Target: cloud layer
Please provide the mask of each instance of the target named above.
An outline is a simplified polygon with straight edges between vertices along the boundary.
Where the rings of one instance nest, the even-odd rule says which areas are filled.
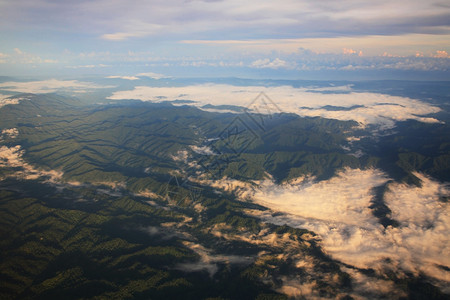
[[[303,116],[330,118],[340,120],[354,120],[362,125],[377,124],[383,129],[388,129],[395,126],[395,122],[411,119],[422,122],[435,123],[440,121],[426,115],[439,112],[439,108],[418,100],[402,97],[371,93],[360,93],[352,92],[350,86],[337,87],[332,90],[328,90],[309,88],[296,88],[288,86],[269,87],[255,86],[234,86],[222,84],[205,84],[180,87],[159,87],[137,86],[132,90],[115,92],[109,99],[117,100],[124,99],[139,99],[145,101],[184,100],[193,100],[197,102],[191,104],[200,107],[206,104],[221,105],[230,105],[245,106],[251,103],[262,92],[272,99],[270,104],[278,106],[280,112],[293,113]],[[252,106],[253,112],[266,113],[267,109],[263,103],[256,103]],[[329,110],[330,105],[335,109]],[[346,94],[341,91],[348,91]]]
[[[421,174],[415,174],[422,182],[422,188],[396,183],[388,183],[389,190],[385,196],[386,205],[392,210],[391,217],[401,224],[397,227],[383,227],[372,213],[370,207],[373,196],[372,189],[385,183],[389,180],[381,171],[374,170],[347,169],[329,180],[318,182],[308,179],[292,184],[277,185],[271,181],[263,181],[253,193],[252,199],[257,203],[269,208],[274,212],[284,213],[274,215],[270,212],[252,211],[251,214],[258,216],[267,222],[278,224],[287,224],[294,227],[308,229],[319,234],[324,248],[332,257],[355,267],[365,269],[374,269],[379,275],[391,271],[401,277],[408,273],[416,275],[425,274],[431,278],[433,282],[449,293],[448,284],[450,280],[450,241],[448,237],[450,230],[450,205],[441,199],[450,196],[450,190],[448,185],[441,184]]]
[[[398,0],[369,2],[362,0],[325,1],[287,0],[279,2],[249,0],[244,4],[236,0],[219,1],[199,0],[135,1],[113,0],[81,1],[21,0],[17,1],[2,1],[0,22],[2,43],[0,58],[5,77],[14,74],[27,75],[31,72],[40,75],[55,72],[84,74],[92,72],[105,76],[136,72],[168,72],[176,76],[199,76],[240,76],[251,77],[269,73],[269,78],[304,77],[319,72],[322,79],[339,78],[341,74],[358,73],[355,78],[371,69],[371,76],[392,75],[397,70],[415,71],[420,74],[395,74],[423,80],[421,72],[427,71],[440,81],[449,68],[450,9],[445,0],[419,1]]]
[[[19,3],[11,2],[2,5],[3,17],[0,24],[21,28],[34,25],[39,29],[47,29],[51,26],[86,32],[90,31],[106,40],[118,41],[151,36],[164,36],[191,35],[205,38],[218,36],[212,33],[220,32],[222,37],[237,36],[241,38],[260,36],[270,37],[282,35],[286,37],[299,36],[324,36],[374,34],[380,35],[413,33],[448,33],[449,19],[449,11],[445,1],[440,0],[428,1],[386,1],[368,2],[363,0],[334,2],[334,1],[317,2],[287,0],[280,3],[250,0],[244,5],[238,0],[222,1],[187,1],[174,0],[131,3],[119,0],[112,1],[100,0],[93,3],[88,1],[74,2],[55,2],[47,0],[41,0],[37,10],[35,1],[24,0]]]
[[[6,82],[0,83],[0,90],[15,92],[26,93],[51,93],[59,91],[82,93],[93,89],[106,88],[110,88],[113,86],[103,86],[90,82],[85,82],[74,80],[65,80],[52,79],[48,80],[39,81],[17,82]]]

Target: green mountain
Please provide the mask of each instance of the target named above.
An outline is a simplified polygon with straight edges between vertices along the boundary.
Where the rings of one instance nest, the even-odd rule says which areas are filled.
[[[447,124],[425,124],[414,121],[400,122],[395,135],[369,137],[368,130],[354,129],[356,123],[319,118],[302,118],[296,115],[277,113],[272,115],[217,113],[168,102],[159,104],[128,101],[105,104],[87,104],[79,100],[54,94],[37,95],[22,94],[14,96],[21,103],[0,107],[0,127],[3,131],[0,147],[13,158],[0,160],[0,233],[1,237],[0,298],[6,299],[285,299],[286,278],[295,274],[297,282],[314,287],[323,298],[346,298],[353,291],[351,276],[340,268],[341,264],[325,254],[314,232],[281,225],[266,224],[244,212],[249,209],[265,211],[264,207],[237,199],[235,194],[211,187],[203,179],[215,181],[225,177],[249,183],[272,176],[278,184],[302,176],[314,176],[319,180],[328,179],[344,168],[381,168],[394,180],[420,184],[413,171],[425,172],[442,181],[450,181],[450,131]],[[449,298],[425,279],[414,276],[398,278],[391,274],[395,286],[411,298]],[[391,225],[382,198],[384,191],[381,187],[375,209],[383,225]],[[363,270],[369,277],[378,278],[373,270]],[[299,258],[309,262],[308,267],[297,264]],[[4,130],[16,128],[18,134],[9,134]],[[349,138],[357,136],[359,140],[349,145]],[[19,145],[21,150],[9,150]]]

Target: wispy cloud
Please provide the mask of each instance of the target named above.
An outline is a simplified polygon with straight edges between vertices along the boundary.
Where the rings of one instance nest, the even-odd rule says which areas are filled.
[[[133,80],[138,80],[144,77],[145,77],[158,80],[160,79],[167,78],[172,78],[169,76],[157,73],[150,72],[146,72],[144,73],[140,73],[136,75],[128,76],[124,76],[116,75],[108,76],[105,78],[114,79],[121,79],[135,81]]]
[[[150,72],[146,72],[144,73],[140,73],[135,76],[140,77],[148,77],[152,79],[156,79],[171,78],[171,76],[169,76],[161,74]]]
[[[21,4],[11,3],[3,5],[5,23],[20,25],[19,20],[25,25],[35,25],[46,29],[44,20],[53,15],[52,25],[70,28],[80,31],[93,30],[105,39],[120,40],[150,36],[176,35],[177,30],[181,33],[203,34],[209,36],[218,31],[227,36],[237,35],[242,38],[253,36],[277,36],[318,35],[357,35],[370,33],[383,35],[395,33],[404,34],[409,32],[424,33],[437,33],[448,32],[448,11],[445,1],[439,0],[423,2],[398,1],[394,2],[386,1],[373,2],[361,1],[341,1],[338,5],[332,1],[320,2],[297,1],[289,0],[278,3],[260,2],[251,0],[243,7],[239,1],[192,1],[186,2],[176,0],[147,3],[131,4],[125,1],[108,1],[102,0],[94,2],[56,3],[46,0],[42,0],[37,11],[33,2],[24,0]]]
[[[100,64],[90,64],[86,65],[80,65],[66,66],[66,68],[73,69],[88,69],[103,68],[108,67],[108,65]]]
[[[159,23],[159,24],[154,23],[150,23],[146,20],[133,19],[135,20],[128,20],[124,27],[119,32],[109,33],[104,34],[100,37],[103,39],[115,41],[121,41],[126,40],[132,38],[146,37],[147,36],[158,35],[162,32],[164,28],[168,29],[168,25]]]
[[[0,63],[15,64],[54,64],[58,63],[58,60],[54,59],[47,58],[43,58],[38,55],[31,53],[25,52],[18,48],[14,48],[12,52],[8,54],[4,53],[0,53]]]
[[[117,79],[132,80],[139,80],[139,77],[133,76],[119,76],[115,75],[113,76],[109,76],[105,78],[113,79]]]
[[[357,55],[361,52],[366,56],[381,56],[388,51],[398,56],[414,56],[418,51],[422,51],[423,56],[434,57],[449,47],[445,41],[450,38],[450,34],[442,35],[406,34],[404,35],[376,35],[325,37],[304,38],[278,38],[227,40],[183,40],[179,43],[194,45],[199,45],[213,47],[216,51],[222,48],[244,52],[269,54],[273,52],[284,54],[299,54],[303,55],[324,54],[352,54]]]
[[[199,256],[199,260],[197,262],[177,264],[176,268],[187,272],[207,271],[211,277],[219,270],[219,264],[249,264],[255,259],[250,257],[245,256],[229,255],[225,255],[214,253],[210,250],[199,244],[191,242],[185,241],[182,243],[187,247],[195,252]]]
[[[85,82],[74,80],[65,80],[51,79],[49,80],[39,81],[17,82],[8,82],[0,83],[0,90],[10,91],[24,93],[50,93],[62,90],[63,91],[68,91],[81,93],[87,90],[97,89],[104,88],[110,88],[114,86],[106,86],[98,85],[94,83],[90,82]]]

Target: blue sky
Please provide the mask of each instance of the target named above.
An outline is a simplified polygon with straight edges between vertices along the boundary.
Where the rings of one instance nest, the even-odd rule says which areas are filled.
[[[332,1],[301,1],[288,0],[276,1],[254,0],[245,1],[229,0],[178,1],[174,0],[155,1],[123,0],[72,1],[38,0],[0,0],[0,75],[69,75],[91,74],[129,76],[144,72],[150,72],[182,77],[224,77],[228,76],[305,79],[369,79],[374,78],[450,79],[450,4],[446,0],[428,1],[362,1],[354,0]]]

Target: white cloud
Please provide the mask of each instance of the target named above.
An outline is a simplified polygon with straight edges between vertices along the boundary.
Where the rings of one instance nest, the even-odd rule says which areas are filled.
[[[439,120],[425,115],[439,112],[440,108],[418,100],[402,97],[371,93],[360,93],[352,92],[349,86],[331,88],[340,91],[348,91],[348,93],[320,93],[324,89],[304,88],[296,88],[289,86],[266,87],[260,86],[234,86],[222,84],[205,84],[180,87],[159,87],[137,86],[132,90],[115,92],[109,99],[117,100],[124,99],[137,99],[157,102],[161,101],[161,96],[165,100],[193,100],[197,102],[190,104],[201,108],[204,104],[223,105],[233,105],[242,106],[250,103],[262,92],[272,99],[282,112],[294,113],[300,116],[321,117],[342,120],[355,120],[363,126],[375,124],[384,129],[395,127],[395,122],[410,119],[430,123],[438,123]],[[352,110],[326,110],[325,106],[332,106],[348,108]],[[259,112],[265,113],[264,107],[260,107]]]
[[[118,79],[133,80],[138,80],[139,78],[135,76],[109,76],[105,78],[114,79]]]
[[[165,78],[170,78],[172,77],[161,74],[151,72],[148,72],[144,73],[140,73],[134,76],[122,76],[116,75],[108,76],[105,78],[115,79],[134,80],[139,80],[141,76],[142,77],[146,77],[157,80]]]
[[[51,79],[49,80],[40,81],[18,82],[8,82],[0,83],[0,88],[1,90],[17,92],[26,93],[52,93],[60,90],[76,92],[85,92],[88,90],[103,88],[111,88],[114,86],[104,86],[93,83],[74,80],[65,80]]]
[[[80,65],[70,66],[66,66],[66,68],[73,69],[87,69],[102,68],[109,67],[109,65],[101,64],[95,64],[97,65],[91,64],[87,64],[89,65]]]
[[[253,62],[252,62],[250,66],[254,68],[268,68],[272,69],[287,68],[293,68],[292,63],[290,64],[283,60],[278,58],[275,58],[275,59],[271,61],[270,59],[260,59]]]
[[[316,183],[311,179],[307,179],[300,184],[294,185],[287,184],[283,185],[277,185],[270,181],[263,181],[253,197],[259,203],[270,208],[276,208],[281,211],[297,214],[309,219],[313,219],[321,221],[328,221],[353,225],[358,225],[366,223],[373,218],[371,211],[362,209],[369,207],[372,196],[370,192],[371,188],[384,184],[388,180],[381,171],[371,170],[362,171],[357,169],[348,169],[344,172],[329,180]],[[354,183],[359,180],[360,183],[356,189]]]
[[[273,215],[269,212],[253,211],[249,212],[268,222],[279,224],[287,224],[294,227],[310,229],[320,236],[324,250],[334,258],[353,266],[364,269],[371,268],[381,275],[393,270],[400,277],[406,273],[425,274],[436,284],[447,292],[450,275],[446,268],[450,267],[450,241],[448,235],[450,231],[450,205],[446,202],[440,201],[441,196],[450,197],[450,190],[448,186],[436,182],[420,174],[415,175],[422,180],[422,188],[396,183],[388,183],[389,192],[385,196],[386,205],[392,210],[391,218],[400,222],[400,226],[395,228],[390,226],[384,228],[373,214],[370,208],[373,195],[372,188],[382,185],[389,180],[381,171],[374,170],[347,169],[329,180],[318,182],[309,179],[293,184],[278,185],[270,181],[264,181],[253,192],[253,201],[283,214]]]

